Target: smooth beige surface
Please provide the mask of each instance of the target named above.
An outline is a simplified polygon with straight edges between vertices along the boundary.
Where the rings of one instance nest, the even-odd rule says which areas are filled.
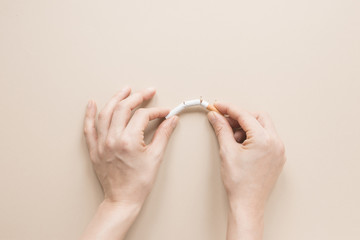
[[[360,235],[360,123],[360,2],[355,0],[255,1],[216,1],[202,0],[148,1],[0,0],[0,191],[0,240],[11,240],[77,239],[92,216],[102,198],[102,192],[91,167],[82,133],[82,121],[87,99],[94,98],[100,107],[122,86],[129,85],[135,90],[154,85],[159,93],[147,106],[173,107],[182,101],[202,96],[209,101],[220,100],[231,102],[251,110],[266,110],[271,114],[287,148],[288,162],[268,205],[266,216],[265,239],[282,240],[327,239],[358,239]],[[220,178],[218,148],[215,136],[203,110],[193,110],[181,115],[180,122],[170,142],[155,186],[140,216],[128,235],[128,240],[168,240],[199,239],[213,240],[224,239],[226,228],[226,198]]]

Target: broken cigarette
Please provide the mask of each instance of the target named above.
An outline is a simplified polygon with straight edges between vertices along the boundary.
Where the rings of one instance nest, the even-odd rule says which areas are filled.
[[[197,99],[185,101],[170,111],[170,112],[165,118],[167,119],[181,112],[185,109],[194,106],[201,106],[204,108],[205,108],[210,111],[214,111],[218,113],[220,113],[215,107],[213,104],[208,104],[210,103],[206,101],[201,98],[199,99]]]

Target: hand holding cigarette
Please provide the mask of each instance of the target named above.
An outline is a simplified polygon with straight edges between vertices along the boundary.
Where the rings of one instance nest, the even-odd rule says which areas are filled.
[[[230,116],[227,118],[215,112],[209,112],[208,115],[209,120],[213,127],[219,143],[221,160],[221,170],[223,182],[228,195],[229,207],[227,240],[246,239],[258,240],[262,239],[264,210],[267,201],[281,171],[286,159],[284,146],[276,131],[273,123],[268,114],[264,113],[252,113],[233,105],[219,102],[214,104],[221,114]],[[233,128],[241,127],[238,137],[234,136]]]
[[[139,213],[146,198],[151,190],[168,141],[177,123],[178,116],[174,116],[162,122],[157,129],[151,143],[147,145],[144,142],[144,132],[150,120],[163,118],[169,113],[169,109],[156,107],[152,108],[140,108],[135,111],[134,109],[155,95],[155,89],[151,88],[130,95],[131,89],[126,87],[112,97],[99,114],[97,124],[95,122],[97,111],[95,101],[89,100],[84,122],[84,131],[91,161],[104,193],[104,199],[93,219],[84,233],[82,239],[122,239]]]

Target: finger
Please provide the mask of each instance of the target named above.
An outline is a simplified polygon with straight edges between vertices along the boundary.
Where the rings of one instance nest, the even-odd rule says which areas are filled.
[[[273,123],[269,114],[265,112],[254,112],[253,114],[261,125],[266,129],[272,133],[275,134],[277,134],[277,132],[274,124]]]
[[[210,122],[214,129],[214,130],[219,142],[219,145],[223,147],[231,146],[232,144],[236,143],[233,135],[233,131],[230,125],[226,119],[221,115],[213,111],[212,111],[208,113],[208,118]]]
[[[239,123],[235,120],[229,117],[226,117],[226,119],[229,123],[230,125],[233,129],[240,128],[240,127]]]
[[[127,130],[128,131],[132,133],[143,132],[147,126],[149,122],[150,121],[157,118],[162,118],[166,116],[170,111],[170,110],[166,108],[162,108],[154,107],[152,108],[141,108],[135,111],[134,115],[133,115],[128,124],[126,128]]]
[[[250,132],[252,133],[256,133],[262,131],[263,129],[261,125],[256,119],[256,118],[246,111],[229,104],[217,102],[213,105],[223,114],[227,114],[230,117],[238,121],[238,122],[240,126],[246,133]]]
[[[243,143],[246,139],[246,133],[241,129],[242,130],[237,130],[234,132],[234,136],[235,140],[239,143]]]
[[[164,152],[168,142],[178,122],[178,116],[172,116],[172,117],[163,121],[158,128],[155,133],[151,143],[150,142],[149,147],[153,153],[161,158],[161,157]]]
[[[115,135],[119,134],[126,126],[131,116],[132,110],[134,109],[142,103],[150,99],[154,96],[156,92],[154,88],[149,88],[133,94],[124,100],[118,103],[115,108],[111,121],[110,132]]]
[[[128,97],[131,91],[130,87],[125,87],[112,97],[99,114],[98,119],[97,127],[99,138],[99,142],[104,143],[108,133],[111,120],[114,110],[115,107],[118,102]]]
[[[246,135],[243,129],[242,129],[237,121],[229,117],[226,117],[227,122],[228,121],[234,132],[234,137],[237,142],[240,143],[244,142],[246,138]]]
[[[97,133],[95,125],[95,120],[97,108],[96,107],[96,103],[92,100],[91,99],[88,103],[84,120],[84,133],[88,149],[90,156],[93,156],[94,151],[96,151],[97,147]]]

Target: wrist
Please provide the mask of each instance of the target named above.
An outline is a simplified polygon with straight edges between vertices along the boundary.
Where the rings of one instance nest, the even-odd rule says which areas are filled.
[[[105,198],[100,204],[99,207],[100,208],[115,210],[127,210],[131,212],[138,212],[141,210],[143,203],[143,202],[138,201],[134,202],[126,201],[116,201]]]
[[[124,239],[125,236],[128,230],[138,215],[141,209],[142,204],[136,203],[132,203],[116,202],[105,199],[99,206],[96,213],[94,217],[83,234],[82,239],[86,240],[97,239]]]
[[[240,201],[236,200],[238,201],[229,201],[229,211],[235,216],[245,216],[252,219],[262,219],[264,214],[265,209],[265,205],[263,204],[254,203],[245,201]]]
[[[264,208],[259,206],[254,206],[250,204],[245,204],[238,202],[230,202],[229,206],[228,219],[228,236],[227,240],[239,239],[240,238],[246,240],[260,240],[262,239],[264,224]]]
[[[101,213],[106,217],[113,219],[113,222],[119,224],[124,224],[124,222],[131,223],[134,221],[139,214],[142,207],[142,203],[138,202],[118,202],[110,201],[106,199],[104,199],[99,206],[98,211]]]

